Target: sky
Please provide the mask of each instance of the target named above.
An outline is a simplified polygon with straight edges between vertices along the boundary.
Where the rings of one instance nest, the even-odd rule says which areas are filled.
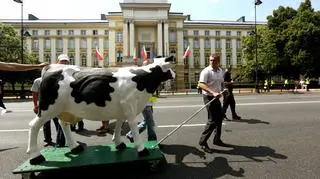
[[[121,10],[119,4],[122,0],[58,0],[23,0],[24,19],[28,18],[28,14],[32,14],[41,19],[100,19],[100,14],[106,14],[109,12],[120,12]],[[245,16],[247,21],[254,21],[254,0],[201,0],[197,1],[189,0],[168,0],[171,5],[170,12],[181,12],[186,15],[190,14],[192,20],[229,20],[234,21],[243,16]],[[260,0],[264,3],[257,7],[257,21],[266,21],[266,17],[273,14],[271,13],[280,6],[289,6],[297,9],[302,0]],[[21,19],[21,5],[11,0],[0,0],[0,19]],[[320,0],[311,0],[313,8],[316,10],[320,10]]]

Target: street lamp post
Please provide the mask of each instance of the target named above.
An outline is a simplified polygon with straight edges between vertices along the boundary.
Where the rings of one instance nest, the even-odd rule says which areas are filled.
[[[23,43],[24,30],[23,25],[23,1],[21,0],[13,0],[14,2],[22,4],[21,5],[21,29],[20,33],[21,37],[20,35],[21,41],[21,51],[20,53],[21,63],[24,63],[24,58],[23,54],[24,50]]]
[[[255,88],[257,93],[259,93],[258,78],[258,41],[257,26],[257,22],[256,7],[261,4],[262,4],[262,1],[260,0],[255,0],[254,4],[255,18],[255,34],[254,32],[255,36],[255,60],[256,64],[255,71]]]
[[[25,63],[24,62],[24,41],[23,43],[24,37],[24,33],[23,16],[23,1],[21,0],[12,0],[15,2],[21,4],[21,28],[20,35],[21,41],[21,45],[20,49],[21,48],[20,52],[21,64]],[[25,99],[24,88],[24,81],[22,81],[21,86],[20,98],[23,99]]]

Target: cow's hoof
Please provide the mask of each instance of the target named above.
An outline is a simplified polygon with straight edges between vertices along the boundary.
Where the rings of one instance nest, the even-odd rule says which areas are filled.
[[[76,154],[78,154],[84,151],[84,147],[80,145],[77,146],[77,147],[71,150],[71,153]]]
[[[123,143],[121,143],[118,145],[116,147],[117,150],[123,150],[127,148],[126,144],[122,142]]]
[[[32,165],[36,165],[40,164],[45,161],[45,160],[44,156],[40,154],[40,155],[31,159],[30,160],[30,164]]]
[[[150,153],[145,147],[142,151],[138,152],[139,157],[141,157],[148,156]]]

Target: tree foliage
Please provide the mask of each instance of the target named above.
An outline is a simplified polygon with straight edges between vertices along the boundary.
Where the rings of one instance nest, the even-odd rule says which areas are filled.
[[[281,6],[277,9],[273,11],[273,14],[267,17],[267,26],[258,26],[257,33],[243,38],[244,54],[244,66],[243,66],[245,74],[250,77],[257,67],[262,72],[259,74],[264,74],[268,76],[276,75],[280,75],[286,78],[294,78],[296,79],[301,75],[305,77],[320,77],[320,12],[315,12],[311,4],[310,0],[306,0],[302,2],[297,10],[290,7],[285,7]],[[257,62],[255,59],[255,49],[257,47],[258,51]]]
[[[15,30],[11,25],[1,24],[0,22],[0,61],[3,62],[8,62],[21,63],[21,36]],[[35,71],[21,72],[16,72],[0,71],[0,79],[13,85],[16,83],[20,83],[25,81],[28,82],[32,82],[35,77],[40,76],[40,74],[38,70],[33,70]],[[31,54],[26,50],[23,50],[24,63],[39,63],[39,61]]]

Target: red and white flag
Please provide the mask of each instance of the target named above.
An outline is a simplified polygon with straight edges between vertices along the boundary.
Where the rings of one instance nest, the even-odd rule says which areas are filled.
[[[104,57],[103,56],[99,51],[97,46],[95,50],[95,57],[96,55],[97,59],[102,60],[104,60]]]
[[[140,54],[144,61],[145,60],[147,59],[147,53],[144,45],[143,48],[141,50]]]
[[[190,54],[190,50],[189,45],[184,53],[183,58],[184,59],[186,59]]]

